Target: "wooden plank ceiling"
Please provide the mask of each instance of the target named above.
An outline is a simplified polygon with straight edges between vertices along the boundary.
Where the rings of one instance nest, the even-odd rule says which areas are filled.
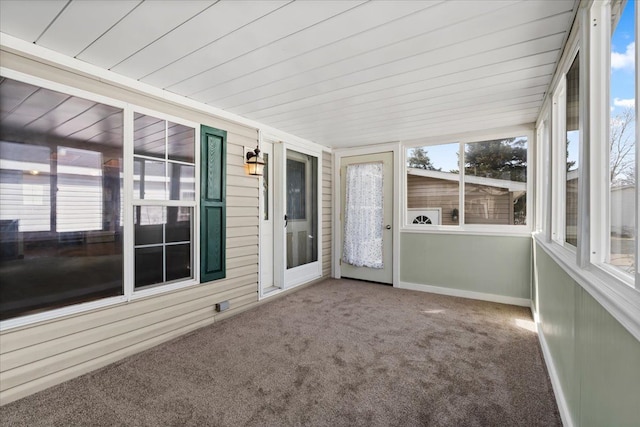
[[[356,0],[253,1],[235,0],[208,1],[66,0],[18,1],[0,1],[0,28],[2,32],[160,88],[226,110],[331,147],[348,147],[530,123],[535,121],[575,15],[577,4],[575,0],[368,1]]]

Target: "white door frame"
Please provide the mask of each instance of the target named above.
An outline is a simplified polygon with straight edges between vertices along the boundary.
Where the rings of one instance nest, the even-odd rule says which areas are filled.
[[[400,239],[400,230],[399,223],[403,198],[401,192],[401,184],[405,168],[402,164],[401,142],[395,142],[366,147],[361,147],[341,149],[335,149],[333,159],[333,193],[332,226],[333,230],[332,237],[332,251],[333,255],[332,264],[333,277],[340,278],[341,274],[340,260],[342,252],[342,230],[340,225],[341,201],[341,180],[340,171],[342,158],[361,155],[393,152],[394,179],[393,188],[393,210],[392,232],[393,240],[392,273],[393,286],[398,287],[400,283],[400,253],[399,249]]]
[[[260,132],[259,138],[260,142],[268,140],[272,145],[271,164],[272,172],[270,186],[273,190],[272,196],[273,206],[272,212],[274,264],[273,269],[273,285],[279,289],[274,290],[265,295],[263,291],[262,280],[262,267],[259,266],[258,286],[259,290],[259,300],[269,297],[308,282],[322,277],[322,162],[323,152],[321,147],[300,143],[296,141],[289,142]],[[317,261],[287,270],[286,265],[286,239],[284,221],[286,194],[286,150],[293,150],[305,154],[317,157],[317,206],[318,224],[316,240],[318,257]],[[259,199],[262,207],[262,191],[260,186]],[[265,250],[261,240],[258,252]],[[261,234],[262,221],[259,221],[259,234]]]
[[[260,209],[259,216],[259,249],[259,299],[263,298],[272,292],[266,293],[265,290],[267,286],[274,287],[280,287],[274,269],[275,250],[274,249],[274,238],[273,233],[274,229],[273,222],[275,217],[274,208],[274,164],[273,147],[275,142],[260,135],[260,147],[264,158],[264,153],[268,154],[268,166],[266,169],[268,176],[259,177],[259,205]],[[263,187],[265,178],[267,178],[269,187],[268,190],[269,194],[267,210],[270,219],[265,222],[264,217],[263,204],[265,203]],[[264,274],[270,270],[271,277],[268,285],[264,283]],[[265,239],[265,231],[270,232],[270,239]],[[270,268],[263,265],[267,262],[271,262]],[[264,230],[264,226],[270,228],[270,230]],[[265,254],[271,254],[266,257]]]

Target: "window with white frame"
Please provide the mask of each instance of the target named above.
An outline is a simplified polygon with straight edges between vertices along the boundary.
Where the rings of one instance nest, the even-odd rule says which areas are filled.
[[[458,225],[460,213],[460,179],[458,158],[459,154],[459,143],[450,143],[423,147],[407,148],[407,208],[409,224],[434,225]]]
[[[135,252],[134,283],[136,290],[174,281],[194,278],[193,257],[193,221],[196,204],[195,195],[195,128],[175,123],[145,114],[134,113],[134,244]]]
[[[92,100],[2,77],[0,81],[0,102],[3,113],[0,131],[0,317],[3,320],[124,294],[123,265],[122,182],[124,109]]]
[[[608,165],[609,220],[608,247],[605,261],[620,271],[630,275],[636,272],[636,256],[637,238],[636,219],[638,215],[636,200],[637,190],[636,122],[637,110],[635,97],[636,91],[636,55],[635,38],[637,22],[636,17],[635,2],[628,1],[624,7],[614,11],[615,27],[610,39],[611,65],[609,84],[610,102]]]
[[[407,225],[466,225],[502,226],[527,224],[527,163],[528,141],[527,135],[480,141],[425,146],[406,148],[407,207]],[[464,165],[464,174],[460,174],[460,164]],[[423,219],[432,217],[438,219],[427,221]]]
[[[565,242],[573,246],[577,246],[578,242],[578,180],[580,162],[579,157],[580,146],[579,117],[580,108],[579,89],[579,56],[577,55],[574,60],[566,75],[565,128],[566,157],[563,163],[566,167],[564,195],[564,209],[565,215],[564,232]]]
[[[578,221],[579,173],[580,134],[579,123],[581,106],[579,96],[579,57],[576,53],[556,87],[553,99],[553,127],[555,131],[553,137],[553,180],[552,184],[553,190],[553,239],[562,245],[566,245],[575,249],[578,245]]]
[[[134,112],[123,103],[52,83],[47,84],[51,89],[2,76],[0,80],[0,103],[5,112],[0,129],[0,318],[3,325],[19,325],[123,300],[134,295],[136,291],[167,283],[182,286],[193,282],[199,262],[194,255],[194,239],[199,201],[196,197],[196,125]],[[133,242],[133,261],[130,265],[125,257],[127,242]],[[133,125],[133,135],[126,133],[128,119]],[[128,226],[133,232],[133,236],[125,236]],[[132,188],[134,194],[126,194],[125,188]],[[128,265],[132,267],[133,275],[127,275]]]
[[[569,268],[582,277],[581,282],[585,287],[596,286],[602,288],[611,300],[626,304],[617,304],[614,311],[637,318],[637,312],[633,313],[634,307],[640,307],[640,294],[629,290],[629,286],[640,289],[638,270],[638,161],[636,116],[637,112],[636,95],[638,91],[637,59],[638,9],[636,2],[614,0],[605,2],[595,2],[581,17],[577,24],[588,26],[588,31],[583,31],[567,49],[567,56],[559,70],[560,78],[553,92],[553,102],[550,126],[553,130],[552,144],[551,217],[551,231],[554,243],[547,248],[565,260]],[[588,99],[581,99],[579,93],[589,94]],[[581,81],[581,77],[589,77],[590,81]],[[583,182],[578,185],[577,173]],[[581,73],[580,66],[589,67]],[[580,39],[587,34],[589,40]]]

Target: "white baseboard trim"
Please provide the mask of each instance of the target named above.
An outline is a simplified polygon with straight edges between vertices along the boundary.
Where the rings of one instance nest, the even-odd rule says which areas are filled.
[[[493,294],[450,288],[423,284],[419,284],[407,282],[400,282],[397,288],[427,292],[451,296],[501,303],[526,307],[531,307],[531,303],[530,299],[505,296]]]
[[[544,359],[549,375],[556,400],[561,418],[564,427],[574,427],[574,424],[560,382],[558,374],[552,359],[550,351],[543,333],[537,312],[532,307],[531,309],[543,354]]]

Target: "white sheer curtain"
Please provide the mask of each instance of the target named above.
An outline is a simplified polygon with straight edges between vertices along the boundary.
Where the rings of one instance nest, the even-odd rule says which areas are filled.
[[[383,269],[383,167],[382,162],[348,165],[346,171],[346,202],[344,212],[343,262],[356,266]]]

